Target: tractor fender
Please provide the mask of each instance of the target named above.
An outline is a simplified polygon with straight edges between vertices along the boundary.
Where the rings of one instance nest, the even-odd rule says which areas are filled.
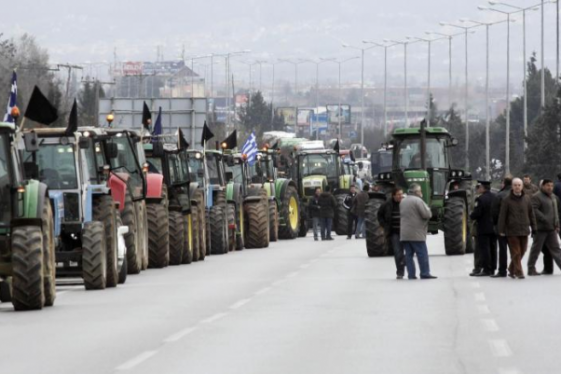
[[[232,201],[237,205],[235,206],[239,206],[241,201],[243,200],[242,196],[241,185],[237,183],[234,183],[232,187],[232,192],[231,199],[229,196],[227,199],[228,201]]]
[[[42,227],[42,209],[45,199],[49,199],[47,187],[46,185],[35,180],[30,180],[25,187],[23,211],[20,217],[12,219],[11,226],[14,227],[27,225],[38,226]]]
[[[126,174],[120,173],[120,175],[111,174],[107,184],[112,196],[113,200],[118,203],[121,213],[125,207],[125,198],[127,190],[127,183],[130,176]]]
[[[383,192],[368,192],[369,200],[376,199],[386,201],[386,194]]]
[[[60,236],[62,222],[64,218],[64,210],[63,191],[48,191],[49,196],[53,209],[53,216],[55,236],[56,237]]]
[[[163,175],[154,173],[148,173],[146,176],[147,188],[147,192],[146,196],[147,200],[152,199],[162,199],[163,182],[164,183],[163,179]]]
[[[276,197],[279,204],[284,196],[285,196],[287,190],[289,186],[294,188],[297,192],[298,191],[298,187],[296,183],[293,180],[289,179],[277,179],[275,182],[276,186],[275,191],[276,189]]]
[[[341,175],[339,178],[339,190],[341,191],[348,192],[350,189],[351,184],[352,186],[353,180],[353,176],[351,175]]]
[[[261,203],[262,201],[260,196],[249,196],[244,199],[244,205],[246,204]]]

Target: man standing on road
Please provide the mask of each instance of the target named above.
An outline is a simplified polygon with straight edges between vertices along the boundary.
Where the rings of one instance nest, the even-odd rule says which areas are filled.
[[[355,231],[357,224],[357,217],[352,211],[352,207],[355,199],[357,195],[356,191],[356,187],[354,184],[350,186],[350,191],[343,201],[343,205],[347,211],[347,239],[351,239],[352,235]]]
[[[491,252],[496,251],[496,239],[491,211],[493,201],[495,196],[491,191],[491,183],[487,181],[478,181],[478,190],[479,196],[475,202],[475,207],[469,218],[477,222],[477,241],[475,257],[479,260],[477,265],[481,267],[481,271],[473,276],[493,276],[496,265],[492,263],[496,256]]]
[[[559,227],[559,221],[557,200],[553,192],[554,185],[552,180],[544,179],[541,187],[541,191],[535,194],[532,198],[532,207],[536,220],[537,230],[533,236],[533,242],[528,261],[528,275],[533,276],[541,275],[536,270],[535,266],[540,253],[545,245],[557,265],[561,268],[561,250],[558,237]]]
[[[322,240],[333,240],[331,235],[332,227],[332,221],[334,217],[337,206],[336,200],[332,194],[330,186],[326,184],[325,191],[320,194],[318,203],[320,207],[320,212],[319,212],[321,227],[321,236]]]
[[[357,223],[355,233],[355,239],[365,238],[365,234],[364,225],[365,217],[366,205],[369,199],[368,192],[370,188],[368,183],[365,183],[361,191],[357,195],[354,200],[353,204],[351,208],[351,214],[357,217]]]
[[[431,210],[428,206],[422,199],[423,194],[420,185],[413,183],[409,188],[407,197],[400,204],[400,239],[405,249],[406,255],[406,264],[409,279],[417,279],[415,265],[413,257],[416,254],[420,270],[421,279],[436,279],[436,276],[431,275],[427,248],[426,243],[426,237],[429,221],[432,216]]]
[[[321,187],[315,187],[314,195],[310,201],[308,206],[308,210],[309,214],[313,221],[313,228],[314,240],[317,241],[320,233],[320,210],[319,199],[321,192]]]
[[[557,182],[555,182],[553,193],[560,199],[561,199],[561,173],[557,174]]]
[[[499,235],[507,238],[508,244],[511,254],[511,262],[508,269],[510,278],[525,279],[521,261],[527,249],[528,237],[530,233],[530,228],[533,235],[536,231],[536,221],[530,197],[523,192],[523,183],[521,179],[515,178],[512,182],[512,191],[502,200],[499,218]]]
[[[392,192],[392,198],[384,203],[380,208],[377,215],[378,220],[381,226],[383,227],[387,242],[391,243],[394,255],[396,267],[396,273],[397,279],[403,279],[405,267],[405,258],[404,249],[400,239],[400,204],[404,196],[403,191],[400,187],[395,187]]]
[[[539,192],[539,188],[535,185],[532,182],[531,178],[527,173],[523,178],[523,187],[524,193],[530,197],[534,194],[538,192]]]
[[[490,277],[494,278],[499,278],[507,276],[508,248],[508,242],[506,237],[499,235],[498,226],[500,212],[502,201],[504,198],[510,194],[512,185],[512,177],[508,176],[503,179],[501,191],[496,195],[492,205],[492,215],[495,228],[495,232],[497,236],[498,234],[499,251],[498,259],[499,257],[498,272]]]

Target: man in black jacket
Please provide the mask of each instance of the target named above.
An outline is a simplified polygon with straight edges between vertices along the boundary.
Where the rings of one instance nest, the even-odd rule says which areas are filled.
[[[405,259],[404,248],[400,240],[400,204],[404,197],[403,190],[397,186],[392,192],[392,198],[384,203],[380,208],[377,215],[378,220],[381,226],[383,227],[387,242],[389,242],[392,247],[394,255],[396,267],[396,273],[397,279],[403,279],[405,267]]]
[[[357,226],[357,217],[351,210],[355,199],[357,195],[355,185],[351,185],[349,194],[344,198],[343,205],[347,211],[347,239],[351,239],[353,234],[356,230]]]
[[[320,212],[319,197],[321,193],[321,187],[316,187],[314,192],[314,196],[309,202],[308,207],[308,211],[309,215],[312,219],[313,223],[313,228],[314,240],[316,241],[318,240],[318,236],[320,232]]]
[[[495,195],[490,191],[491,183],[487,181],[478,181],[478,190],[479,196],[476,200],[474,209],[469,218],[477,222],[477,240],[476,255],[479,259],[479,264],[482,270],[473,276],[489,276],[494,275],[495,264],[493,264],[493,258],[497,258],[492,253],[496,248],[496,238],[491,210]]]
[[[332,223],[337,207],[337,202],[334,196],[332,195],[330,186],[326,185],[324,192],[320,194],[318,202],[320,207],[320,212],[319,212],[321,227],[321,236],[322,240],[333,240],[331,235],[332,227]]]
[[[512,177],[508,176],[503,179],[502,188],[498,194],[496,195],[492,205],[492,213],[493,223],[495,227],[495,234],[499,234],[498,233],[497,229],[502,200],[509,195],[512,187]],[[498,236],[499,249],[499,253],[498,257],[499,261],[498,268],[498,272],[491,277],[495,278],[507,277],[508,248],[508,243],[506,237]]]

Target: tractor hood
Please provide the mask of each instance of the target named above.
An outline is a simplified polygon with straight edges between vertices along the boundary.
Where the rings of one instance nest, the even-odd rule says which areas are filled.
[[[320,175],[313,175],[302,178],[302,182],[304,195],[306,197],[313,197],[315,189],[317,187],[324,189],[327,184],[327,177]]]

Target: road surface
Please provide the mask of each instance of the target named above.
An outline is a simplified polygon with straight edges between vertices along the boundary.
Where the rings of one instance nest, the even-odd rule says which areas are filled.
[[[443,240],[440,235],[429,237],[432,273],[438,276],[437,280],[396,280],[393,258],[367,258],[363,240],[348,241],[339,236],[332,242],[315,242],[310,238],[272,243],[270,248],[209,257],[202,263],[145,272],[129,277],[125,285],[103,291],[84,291],[81,286],[60,286],[55,306],[42,311],[14,313],[10,304],[0,304],[0,335],[3,341],[0,353],[0,372],[8,374],[115,373],[155,374],[187,373],[219,374],[310,373],[429,373],[528,374],[561,372],[557,351],[561,344],[561,275],[530,277],[524,280],[477,278],[467,276],[472,266],[472,256],[446,257],[443,251]]]

